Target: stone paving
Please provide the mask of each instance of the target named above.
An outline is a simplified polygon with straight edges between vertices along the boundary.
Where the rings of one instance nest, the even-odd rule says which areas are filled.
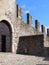
[[[0,53],[0,65],[49,65],[49,58],[40,57],[34,56],[22,55],[9,53]]]

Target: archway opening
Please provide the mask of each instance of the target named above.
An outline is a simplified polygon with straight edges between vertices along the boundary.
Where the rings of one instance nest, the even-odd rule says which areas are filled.
[[[3,20],[1,21],[0,22],[0,52],[12,52],[12,30],[11,25],[7,22],[9,21]]]

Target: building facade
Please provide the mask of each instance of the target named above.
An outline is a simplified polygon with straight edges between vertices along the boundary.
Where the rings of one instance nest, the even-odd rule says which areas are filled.
[[[0,0],[0,52],[9,52],[18,53],[16,52],[21,53],[27,53],[27,51],[29,55],[30,53],[32,54],[36,54],[40,53],[41,54],[44,50],[44,54],[48,55],[47,54],[48,52],[46,48],[48,47],[49,49],[49,38],[48,34],[49,36],[49,31],[47,31],[47,36],[45,33],[45,28],[42,24],[40,27],[40,22],[37,20],[35,20],[35,27],[32,26],[32,21],[33,23],[32,18],[32,17],[29,13],[25,14],[27,15],[27,23],[24,23],[22,19],[22,9],[18,6],[20,5],[16,5],[16,0],[11,0],[13,1],[9,0],[7,0],[3,1],[5,0]],[[35,51],[33,50],[37,50],[35,49],[40,50],[38,51]],[[29,45],[30,43],[31,45],[30,46],[32,47],[29,47]],[[37,52],[39,53],[32,53],[33,52]],[[21,51],[23,52],[19,52],[19,50]],[[41,27],[41,32],[40,30]],[[23,42],[21,41],[24,40]],[[38,52],[40,51],[41,51],[42,52]],[[21,45],[18,45],[19,44]],[[22,50],[23,49],[25,50]]]

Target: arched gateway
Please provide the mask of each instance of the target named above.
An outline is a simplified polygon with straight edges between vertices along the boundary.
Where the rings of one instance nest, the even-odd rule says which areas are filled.
[[[12,30],[11,25],[7,22],[9,21],[3,20],[1,21],[0,22],[0,52],[11,52],[12,50]]]

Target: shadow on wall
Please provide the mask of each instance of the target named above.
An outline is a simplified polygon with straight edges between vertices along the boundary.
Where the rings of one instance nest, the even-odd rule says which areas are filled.
[[[49,61],[49,57],[44,57],[46,58],[42,61]]]
[[[12,52],[12,30],[11,26],[9,22],[5,20],[1,20],[0,23],[0,52]]]
[[[44,35],[42,34],[43,35],[38,35],[26,36],[19,37],[19,41],[17,50],[17,54],[30,55],[38,56],[41,57],[45,57],[45,53],[44,44]]]
[[[47,54],[46,55],[45,59],[42,61],[49,61],[49,47],[44,47],[46,51]]]

